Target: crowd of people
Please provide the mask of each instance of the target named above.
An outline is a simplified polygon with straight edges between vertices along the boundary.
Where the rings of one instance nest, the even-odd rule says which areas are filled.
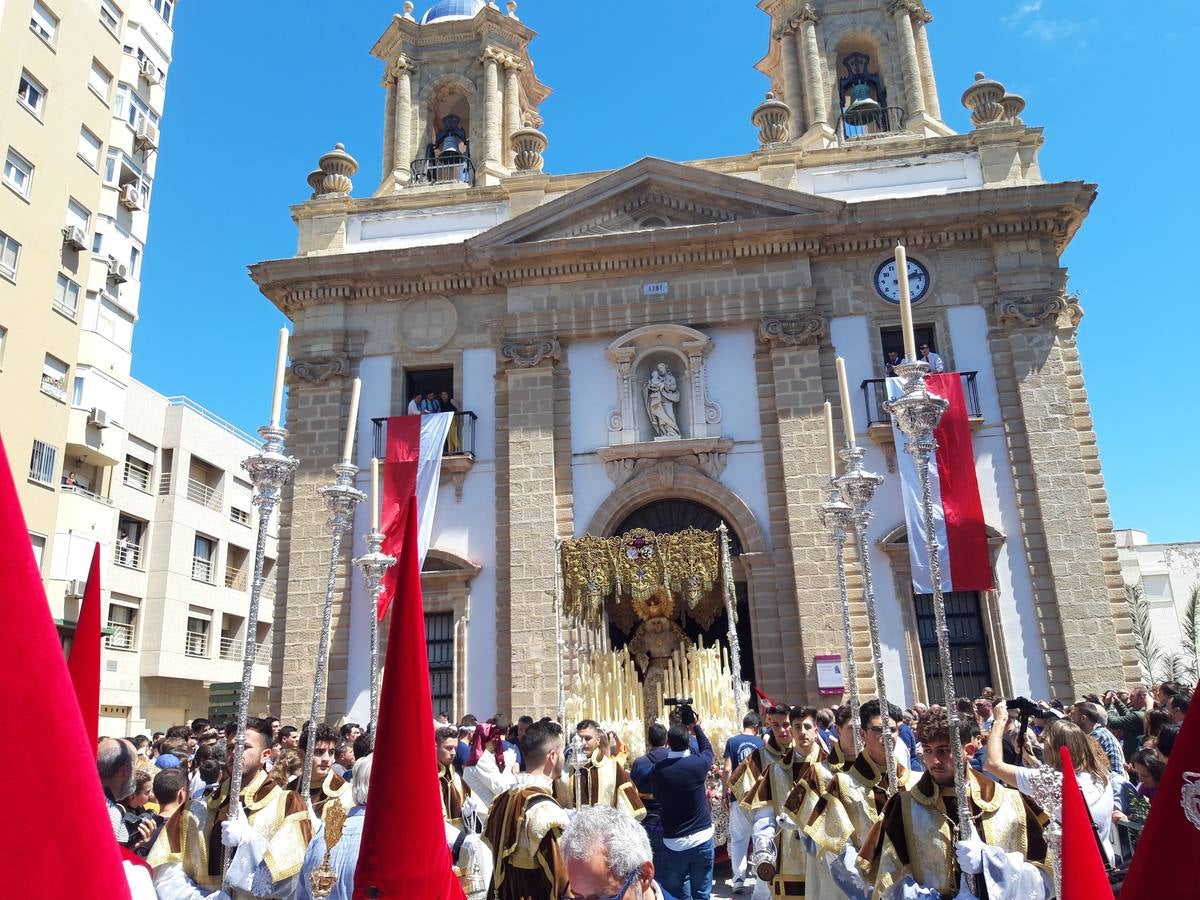
[[[645,753],[632,759],[618,736],[587,718],[568,731],[551,718],[436,719],[432,726],[446,845],[466,896],[490,900],[708,900],[721,847],[728,852],[732,890],[756,897],[881,898],[904,897],[1054,897],[1061,838],[1062,759],[1069,759],[1114,883],[1128,864],[1191,699],[1189,686],[1168,682],[1068,703],[999,699],[987,688],[979,698],[957,700],[959,735],[965,754],[972,833],[959,834],[950,713],[938,706],[901,709],[869,700],[858,710],[775,704],[744,715],[741,733],[729,737],[718,755],[696,709],[676,707],[668,722],[648,726]],[[357,724],[288,726],[270,717],[250,720],[244,738],[242,803],[229,806],[229,781],[235,729],[199,719],[152,736],[100,740],[98,766],[116,840],[146,862],[148,898],[351,898],[372,768],[372,737]],[[303,785],[310,731],[314,746],[310,784]]]

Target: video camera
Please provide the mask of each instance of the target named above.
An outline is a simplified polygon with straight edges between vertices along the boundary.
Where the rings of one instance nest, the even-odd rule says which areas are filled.
[[[1025,697],[1017,697],[1012,699],[1007,700],[1005,704],[1006,708],[1010,713],[1016,712],[1019,718],[1041,717],[1041,707],[1037,704]]]
[[[664,706],[671,707],[677,707],[680,721],[685,727],[690,727],[696,724],[698,720],[698,716],[692,704],[694,702],[692,698],[677,698],[665,697],[663,700]]]

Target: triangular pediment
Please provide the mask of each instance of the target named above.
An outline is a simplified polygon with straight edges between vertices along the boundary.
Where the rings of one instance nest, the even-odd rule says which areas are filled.
[[[580,238],[700,225],[716,225],[758,219],[799,216],[834,217],[844,208],[845,203],[746,179],[653,158],[646,158],[527,212],[472,239],[473,244],[483,247]]]

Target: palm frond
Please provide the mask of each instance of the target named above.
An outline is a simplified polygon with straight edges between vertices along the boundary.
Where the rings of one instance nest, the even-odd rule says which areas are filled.
[[[1126,598],[1129,608],[1139,665],[1143,676],[1148,681],[1154,681],[1159,675],[1164,663],[1170,664],[1159,645],[1153,632],[1148,605],[1145,600],[1141,586],[1125,583]]]
[[[1192,586],[1189,598],[1184,610],[1181,625],[1183,640],[1183,649],[1192,680],[1200,676],[1200,582]]]

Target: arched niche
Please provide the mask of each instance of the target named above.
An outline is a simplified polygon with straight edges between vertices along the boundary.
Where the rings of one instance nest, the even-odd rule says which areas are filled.
[[[640,327],[613,341],[606,350],[606,355],[617,371],[617,405],[610,413],[608,422],[610,446],[666,440],[720,437],[721,408],[709,399],[707,385],[707,361],[714,342],[702,332],[684,325],[664,324]],[[679,399],[673,408],[680,433],[675,436],[655,434],[644,398],[646,384],[660,364],[667,366],[677,385]]]

